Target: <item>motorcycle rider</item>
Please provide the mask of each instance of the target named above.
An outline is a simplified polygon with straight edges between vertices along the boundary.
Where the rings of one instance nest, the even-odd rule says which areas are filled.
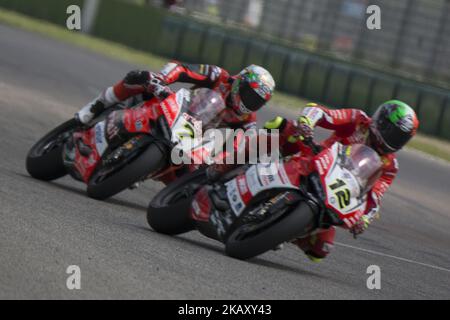
[[[351,229],[355,236],[367,229],[379,210],[381,199],[396,176],[398,169],[398,163],[395,153],[401,149],[416,133],[419,123],[418,119],[413,109],[405,103],[398,100],[391,100],[381,104],[370,119],[363,110],[356,109],[342,109],[332,110],[314,103],[307,104],[299,118],[293,121],[278,117],[265,123],[265,129],[278,129],[280,133],[280,151],[284,156],[296,153],[306,147],[301,140],[313,138],[313,128],[317,126],[334,131],[332,135],[320,144],[324,147],[328,147],[337,141],[345,145],[359,143],[366,144],[379,154],[383,163],[382,173],[370,191],[366,212],[356,224]],[[328,254],[335,236],[335,228],[331,227],[327,229],[319,229],[307,236],[293,241],[312,261],[318,262]]]
[[[225,70],[217,66],[204,64],[186,64],[174,61],[165,65],[159,73],[135,70],[128,73],[124,79],[103,91],[100,95],[77,112],[75,116],[80,123],[87,124],[106,109],[119,102],[127,102],[130,106],[155,96],[161,100],[167,97],[171,92],[167,86],[176,82],[180,82],[193,84],[197,87],[207,87],[220,93],[226,103],[227,109],[220,115],[222,119],[220,127],[237,128],[247,129],[256,127],[256,112],[271,99],[275,86],[274,79],[268,71],[260,66],[254,65],[248,66],[236,75],[231,75]],[[141,125],[141,129],[137,131],[134,123],[147,124],[149,116],[153,110],[139,110],[129,109],[127,117],[134,121],[125,121],[125,111],[115,111],[109,115],[106,126],[108,129],[106,134],[108,142],[122,138],[129,132],[148,132],[149,125]],[[166,183],[176,178],[176,174],[173,172],[165,176],[161,180]]]

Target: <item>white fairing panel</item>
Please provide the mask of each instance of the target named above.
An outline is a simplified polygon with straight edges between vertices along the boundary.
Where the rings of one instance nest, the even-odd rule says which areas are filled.
[[[178,145],[178,149],[179,148],[186,151],[193,148],[201,142],[202,132],[202,128],[201,121],[199,121],[185,112],[183,112],[182,107],[185,100],[189,101],[191,92],[186,89],[180,89],[176,94],[176,102],[180,108],[175,121],[171,129],[172,131],[172,142]]]
[[[259,164],[251,166],[245,173],[245,178],[246,186],[248,186],[247,192],[245,192],[246,199],[250,199],[252,198],[262,191],[277,188],[286,188],[297,189],[299,188],[291,183],[285,171],[283,163],[277,163],[273,162],[268,164]],[[227,188],[228,199],[235,214],[239,216],[245,208],[247,204],[243,199],[242,188],[238,188],[238,181],[239,177],[236,177],[225,184]]]
[[[367,197],[365,193],[363,193],[355,176],[348,170],[337,163],[338,155],[340,148],[339,144],[335,144],[332,148],[333,154],[333,163],[330,164],[330,168],[325,177],[326,194],[327,198],[327,204],[343,216],[358,211],[362,211],[366,208]]]
[[[278,163],[272,162],[268,164],[258,164],[250,167],[245,174],[247,183],[249,187],[250,191],[253,196],[264,190],[278,188],[292,188],[297,189],[297,186],[292,185],[286,174],[283,163]]]
[[[328,173],[325,179],[328,204],[337,211],[344,215],[354,212],[361,209],[362,211],[365,207],[366,199],[361,199],[360,188],[356,178],[346,169],[336,165]]]

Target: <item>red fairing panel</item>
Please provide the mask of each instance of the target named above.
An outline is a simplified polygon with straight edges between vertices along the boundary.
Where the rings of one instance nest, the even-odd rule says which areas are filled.
[[[331,149],[325,149],[324,151],[317,155],[314,159],[314,165],[315,167],[322,179],[326,176],[330,168],[330,166],[334,161],[333,153],[332,153]]]
[[[83,180],[87,183],[95,168],[100,159],[100,156],[97,150],[95,142],[95,127],[94,127],[84,132],[78,132],[74,133],[74,141],[80,139],[93,150],[88,157],[83,157],[79,152],[77,147],[76,152],[74,165],[76,169],[80,174]]]
[[[300,154],[295,154],[294,156],[290,157],[288,161],[284,163],[284,170],[286,173],[290,183],[296,186],[300,186],[301,180],[301,176],[305,176],[309,174],[314,168],[312,165],[310,158],[301,156]]]
[[[209,219],[211,212],[211,206],[209,198],[209,196],[205,187],[202,187],[196,194],[191,206],[190,210],[190,214],[193,220],[201,221],[205,221],[205,222],[209,221]]]
[[[74,142],[82,138],[83,143],[90,147],[92,150],[91,154],[87,157],[82,156],[76,147],[76,152],[74,165],[75,169],[79,172],[83,180],[87,183],[101,158],[102,152],[106,149],[107,143],[105,139],[105,126],[107,121],[103,121],[98,123],[93,127],[85,131],[74,133]],[[123,124],[127,131],[133,133],[142,132],[147,133],[151,131],[149,119],[157,119],[159,102],[157,99],[153,99],[146,102],[141,106],[137,108],[115,111],[122,115]]]
[[[176,98],[176,94],[172,94],[172,95],[160,103],[159,107],[158,108],[158,113],[164,115],[167,120],[169,126],[172,127],[180,111],[181,107],[177,103]]]

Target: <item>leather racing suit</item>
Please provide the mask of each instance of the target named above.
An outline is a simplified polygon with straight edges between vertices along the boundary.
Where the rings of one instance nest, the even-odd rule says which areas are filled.
[[[184,64],[176,62],[170,62],[164,66],[160,73],[134,70],[129,72],[124,79],[107,89],[90,104],[94,106],[94,112],[100,113],[105,109],[119,102],[129,105],[133,105],[156,96],[161,100],[171,93],[167,85],[179,82],[194,84],[194,88],[203,87],[209,88],[220,93],[227,105],[231,104],[230,97],[231,88],[236,76],[232,76],[225,70],[217,66],[204,64]],[[145,132],[151,131],[149,125],[141,125],[137,128],[134,123],[147,124],[154,113],[153,107],[144,106],[136,109],[127,109],[112,112],[108,117],[106,125],[108,129],[106,136],[108,142],[116,141],[130,133]],[[230,107],[222,111],[220,127],[225,127],[233,129],[247,129],[256,127],[256,112],[245,114],[238,114]],[[177,170],[169,172],[158,179],[167,184],[188,170],[185,166]]]
[[[369,141],[369,127],[372,120],[362,110],[356,109],[344,109],[332,110],[318,104],[310,103],[304,108],[301,118],[305,119],[312,128],[316,126],[335,131],[328,138],[320,144],[327,148],[337,141],[345,145],[358,143],[370,145]],[[378,212],[381,200],[384,194],[392,183],[398,171],[398,162],[394,153],[387,154],[379,154],[383,164],[382,173],[370,191],[369,194],[368,206],[365,213],[364,219],[371,218]],[[318,229],[306,237],[298,239],[293,242],[299,246],[306,253],[310,259],[315,261],[325,257],[329,252],[332,246],[335,235],[335,227],[325,229]],[[265,129],[279,129],[281,154],[285,156],[300,152],[304,146],[300,139],[297,121],[288,120],[281,117],[276,117],[275,119],[266,123]]]

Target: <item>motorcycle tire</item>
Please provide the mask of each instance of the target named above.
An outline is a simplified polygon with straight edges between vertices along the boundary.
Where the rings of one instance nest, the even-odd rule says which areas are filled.
[[[163,149],[154,143],[152,143],[140,154],[129,163],[122,168],[115,172],[110,176],[100,181],[96,180],[99,167],[90,178],[87,188],[87,195],[92,198],[99,200],[104,200],[128,188],[137,182],[166,165],[166,153],[161,150]]]
[[[155,196],[149,204],[147,211],[147,222],[152,229],[157,232],[170,235],[174,235],[184,233],[195,229],[194,222],[189,216],[191,205],[194,194],[185,194],[184,188],[189,184],[195,183],[202,185],[207,181],[205,169],[200,169],[188,174],[187,174],[168,185]]]
[[[225,251],[227,255],[237,259],[246,260],[273,249],[280,244],[306,234],[314,228],[315,220],[315,214],[307,203],[301,202],[296,208],[271,225],[255,235],[240,240],[239,235],[243,226],[239,227],[229,235],[225,243]]]
[[[26,170],[32,177],[41,180],[48,181],[56,179],[66,175],[67,171],[63,162],[63,155],[62,155],[64,144],[62,143],[52,147],[50,150],[44,150],[44,148],[54,141],[62,134],[73,129],[78,125],[75,119],[71,119],[60,125],[48,133],[32,146],[27,155],[26,162]]]

